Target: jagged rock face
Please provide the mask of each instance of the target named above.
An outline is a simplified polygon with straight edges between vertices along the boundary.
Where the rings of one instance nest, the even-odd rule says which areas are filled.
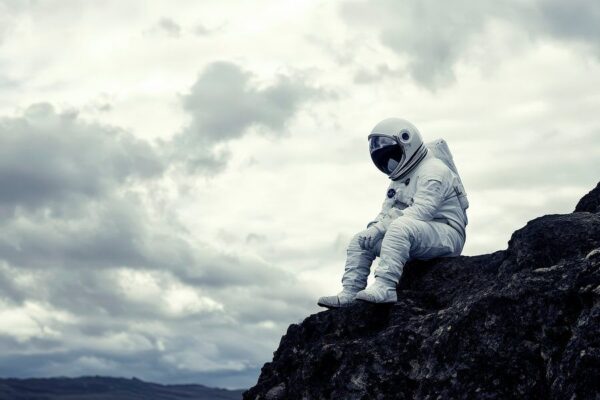
[[[407,266],[398,287],[398,302],[392,305],[358,304],[349,308],[321,312],[309,317],[299,325],[290,326],[271,362],[264,365],[257,385],[243,394],[246,400],[311,399],[559,399],[581,399],[600,398],[600,209],[600,185],[582,199],[574,214],[545,216],[534,220],[513,234],[507,250],[481,256],[411,262]]]

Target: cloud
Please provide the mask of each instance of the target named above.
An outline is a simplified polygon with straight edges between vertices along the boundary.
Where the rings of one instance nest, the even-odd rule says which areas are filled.
[[[347,243],[379,210],[388,182],[370,163],[365,137],[374,122],[399,112],[418,125],[427,138],[445,137],[451,145],[471,199],[468,253],[500,249],[516,228],[540,214],[571,211],[578,198],[597,182],[598,160],[597,88],[598,64],[585,59],[597,54],[596,5],[577,1],[572,9],[558,2],[391,2],[306,2],[300,7],[275,7],[248,20],[253,6],[195,2],[174,9],[169,2],[29,2],[0,0],[9,17],[0,59],[1,114],[0,129],[0,207],[0,375],[38,376],[96,374],[131,375],[162,382],[198,382],[212,385],[245,386],[255,383],[260,365],[268,361],[287,326],[318,310],[314,299],[338,291]],[[423,87],[441,88],[457,79],[451,90],[424,90],[413,83],[417,78]],[[333,86],[340,100],[327,103]],[[51,104],[26,105],[48,98]],[[73,64],[73,53],[86,55]]]
[[[144,33],[148,34],[163,35],[172,38],[182,39],[186,36],[192,35],[198,37],[203,37],[205,38],[222,31],[226,27],[226,23],[223,23],[210,27],[202,23],[197,23],[187,27],[183,26],[174,19],[167,17],[162,17],[150,28],[145,30]]]
[[[213,385],[244,386],[252,384],[265,354],[270,352],[290,320],[306,314],[306,298],[299,302],[295,299],[301,291],[282,285],[275,276],[262,287],[250,287],[218,291],[213,288],[201,289],[164,271],[117,269],[112,271],[72,269],[32,272],[14,268],[11,280],[20,280],[19,289],[27,299],[23,301],[0,300],[0,317],[5,321],[0,331],[0,365],[11,365],[10,370],[0,368],[1,374],[20,377],[93,374],[132,375],[160,382],[199,382]]]
[[[364,68],[359,69],[354,76],[354,83],[361,84],[371,84],[375,82],[379,81],[387,77],[397,78],[405,76],[404,75],[403,71],[397,70],[390,67],[386,64],[380,64],[376,66],[374,71]]]
[[[1,119],[0,124],[0,211],[3,215],[13,214],[18,207],[33,210],[46,207],[57,213],[69,213],[79,209],[82,200],[103,198],[116,187],[130,180],[146,179],[160,176],[164,168],[163,162],[149,144],[136,138],[127,132],[111,127],[81,121],[72,113],[57,114],[49,103],[38,103],[27,108],[22,117]]]
[[[265,235],[254,233],[249,233],[246,237],[245,242],[252,245],[255,244],[259,244],[264,243],[267,241],[267,237]]]
[[[176,136],[173,143],[176,156],[184,159],[192,168],[212,172],[218,171],[224,167],[229,157],[227,150],[220,145],[239,138],[248,133],[250,128],[257,128],[263,134],[277,137],[285,134],[287,125],[308,101],[323,98],[328,96],[322,89],[309,86],[301,76],[280,75],[270,84],[259,84],[255,75],[233,63],[221,61],[209,64],[200,74],[188,93],[181,97],[184,109],[191,116],[191,122],[181,133]]]
[[[340,13],[347,24],[367,26],[375,30],[382,44],[401,56],[406,63],[406,69],[415,81],[427,88],[434,89],[445,86],[455,81],[455,65],[466,59],[470,50],[486,32],[491,23],[498,21],[526,34],[533,39],[541,38],[562,41],[575,41],[592,47],[597,53],[600,49],[600,4],[593,0],[579,0],[567,3],[559,0],[539,0],[535,2],[521,2],[515,0],[504,2],[462,0],[457,2],[443,3],[431,0],[411,0],[399,2],[391,0],[378,0],[369,2],[359,1],[342,3]],[[487,43],[488,47],[494,43]]]
[[[559,0],[539,0],[535,6],[530,10],[530,15],[524,14],[526,18],[522,18],[521,22],[524,27],[527,28],[526,22],[534,21],[534,25],[529,28],[531,31],[547,35],[555,39],[569,41],[574,41],[589,45],[597,52],[597,56],[600,56],[600,25],[598,22],[600,19],[600,3],[592,0],[576,0],[568,2],[564,2]]]
[[[178,37],[181,35],[182,29],[180,25],[172,19],[166,17],[162,17],[158,22],[156,26],[157,29],[165,33],[169,36],[174,37]]]
[[[14,28],[14,22],[11,15],[13,6],[12,2],[0,1],[0,45],[2,45],[5,39],[8,35],[10,31]]]
[[[250,385],[263,358],[293,316],[305,315],[308,301],[306,290],[293,275],[269,264],[254,255],[220,251],[189,233],[171,211],[167,163],[153,145],[121,129],[81,120],[74,111],[59,113],[47,102],[28,107],[21,115],[0,120],[0,184],[4,186],[0,199],[3,215],[0,225],[0,317],[4,322],[0,332],[1,365],[12,365],[10,375],[31,376],[95,374],[134,375],[163,382],[184,380],[232,385],[234,381]]]
[[[466,0],[446,4],[433,1],[410,1],[397,2],[389,0],[378,0],[374,2],[358,2],[344,3],[341,7],[341,14],[348,23],[361,23],[376,27],[380,39],[383,44],[407,59],[407,70],[416,81],[425,86],[434,88],[451,82],[454,78],[453,67],[475,34],[482,31],[489,15],[497,13],[495,7],[489,7],[492,3],[487,1],[473,2]]]
[[[194,36],[195,35],[199,37],[206,37],[215,33],[223,31],[227,25],[226,23],[223,23],[214,27],[210,27],[210,28],[205,25],[201,23],[197,23],[193,29]]]

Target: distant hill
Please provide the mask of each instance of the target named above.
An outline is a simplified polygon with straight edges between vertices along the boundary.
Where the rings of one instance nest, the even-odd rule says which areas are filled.
[[[182,399],[191,400],[240,400],[242,396],[242,390],[230,390],[211,388],[201,385],[164,385],[142,381],[136,378],[128,379],[120,378],[101,377],[24,379],[0,379],[0,400],[139,400],[178,400]]]

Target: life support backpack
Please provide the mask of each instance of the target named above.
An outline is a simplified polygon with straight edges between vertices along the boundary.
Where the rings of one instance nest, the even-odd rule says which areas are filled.
[[[453,159],[452,154],[445,140],[443,139],[437,139],[431,142],[425,144],[429,151],[431,151],[434,156],[439,159],[455,173],[457,177],[457,182],[454,186],[454,191],[455,191],[460,204],[463,210],[466,210],[469,206],[468,198],[461,179]]]

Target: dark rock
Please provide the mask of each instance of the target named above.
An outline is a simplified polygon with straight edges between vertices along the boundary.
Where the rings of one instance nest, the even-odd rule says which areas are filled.
[[[575,212],[587,212],[596,213],[600,212],[600,181],[597,186],[591,191],[582,198],[578,203],[576,207]]]
[[[513,234],[507,250],[479,256],[411,262],[406,267],[398,288],[398,302],[392,305],[357,304],[349,308],[326,311],[309,316],[300,325],[290,325],[271,362],[265,364],[256,386],[243,393],[246,400],[266,399],[267,394],[275,388],[287,399],[558,399],[600,399],[600,214],[597,206],[600,191],[598,187],[580,201],[576,214],[550,215],[535,219]]]
[[[282,383],[272,388],[267,392],[265,396],[265,400],[281,400],[285,399],[285,385],[286,384]]]

